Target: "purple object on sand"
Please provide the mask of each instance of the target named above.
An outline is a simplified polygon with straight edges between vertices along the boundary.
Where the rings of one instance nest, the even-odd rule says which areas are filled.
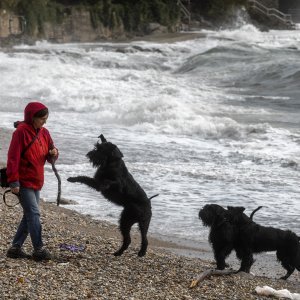
[[[81,245],[77,245],[65,244],[60,244],[59,246],[60,250],[66,250],[74,252],[79,251],[83,251],[85,250],[85,246]]]

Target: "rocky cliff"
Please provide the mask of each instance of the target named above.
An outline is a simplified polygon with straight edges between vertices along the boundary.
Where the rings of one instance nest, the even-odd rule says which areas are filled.
[[[26,30],[26,22],[25,18],[7,10],[0,10],[0,43],[5,44],[19,39],[28,43],[33,42],[38,39],[43,39],[55,42],[93,42],[101,40],[122,40],[130,38],[134,35],[153,34],[165,33],[171,31],[176,31],[176,26],[167,27],[157,23],[149,23],[144,26],[142,31],[138,32],[127,32],[122,22],[120,22],[114,26],[106,26],[100,22],[98,22],[96,27],[92,20],[91,12],[83,8],[75,7],[69,7],[64,14],[61,22],[45,22],[43,25],[42,35],[36,28],[30,35]]]
[[[173,5],[168,5],[165,1],[163,9],[152,12],[152,16],[149,16],[149,7],[142,12],[140,7],[135,7],[135,10],[125,6],[111,4],[105,8],[104,6],[62,5],[50,7],[40,13],[40,10],[36,8],[34,13],[23,8],[24,15],[19,15],[15,12],[4,9],[0,9],[0,46],[6,45],[10,43],[20,42],[30,43],[39,39],[43,39],[55,42],[91,42],[107,40],[122,40],[141,35],[159,33],[174,32],[179,30],[192,28],[183,25],[180,18],[180,7],[175,5],[173,0]],[[234,16],[233,9],[236,5],[231,5],[227,12],[223,12],[221,16],[217,13],[213,14],[209,22],[204,21],[209,15],[207,10],[204,19],[202,10],[197,13],[192,14],[197,21],[198,27],[227,27],[227,24],[233,23]],[[271,28],[280,29],[288,29],[285,25],[278,21],[268,17],[248,7],[248,11],[255,25],[264,30]],[[261,3],[267,7],[279,8],[279,0],[260,0]],[[163,15],[161,11],[165,11]]]

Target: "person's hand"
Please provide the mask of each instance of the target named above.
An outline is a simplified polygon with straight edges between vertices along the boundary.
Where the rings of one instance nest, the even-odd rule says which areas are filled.
[[[58,150],[56,148],[52,148],[54,149],[49,150],[49,154],[52,156],[57,156],[58,154]]]
[[[11,192],[14,194],[18,195],[20,191],[20,188],[18,187],[13,187],[15,188],[11,188]]]

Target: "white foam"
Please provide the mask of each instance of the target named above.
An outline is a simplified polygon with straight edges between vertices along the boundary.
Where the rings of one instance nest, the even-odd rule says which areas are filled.
[[[297,115],[296,109],[291,112],[275,109],[271,104],[278,102],[288,107],[291,97],[283,95],[274,95],[265,89],[258,99],[257,88],[238,88],[233,84],[237,77],[249,78],[249,69],[254,68],[244,57],[253,51],[258,60],[267,60],[265,53],[279,52],[288,45],[300,46],[298,32],[260,32],[252,25],[244,25],[235,30],[206,31],[206,38],[168,44],[142,42],[115,44],[111,43],[54,45],[43,41],[33,46],[20,46],[10,53],[0,53],[1,84],[0,109],[1,125],[12,129],[12,122],[22,118],[22,110],[28,101],[39,99],[51,109],[47,125],[60,151],[60,157],[57,165],[63,181],[63,196],[79,201],[78,210],[93,214],[97,217],[117,221],[119,211],[99,194],[79,184],[71,184],[65,179],[76,174],[92,175],[94,170],[84,155],[92,148],[101,132],[119,146],[124,155],[127,167],[149,195],[160,193],[160,197],[153,199],[153,219],[150,230],[158,232],[166,229],[174,236],[199,238],[203,229],[198,219],[198,210],[206,203],[218,203],[222,205],[245,205],[249,211],[256,206],[272,203],[268,210],[257,215],[258,221],[276,222],[283,219],[285,228],[297,228],[297,213],[300,208],[295,199],[299,193],[299,172],[300,134],[296,116],[294,123],[289,123],[293,114]],[[46,183],[43,192],[48,199],[55,199],[56,182],[49,165],[46,169]],[[181,66],[192,65],[193,71],[180,72]],[[280,214],[284,200],[286,218]],[[281,60],[287,59],[284,51]],[[202,64],[197,63],[200,56]],[[169,225],[177,223],[178,227]],[[297,65],[296,59],[292,64]]]

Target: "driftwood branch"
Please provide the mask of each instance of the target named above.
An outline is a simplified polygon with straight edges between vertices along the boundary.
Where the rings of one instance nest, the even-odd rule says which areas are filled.
[[[230,269],[224,270],[213,269],[209,269],[204,271],[195,279],[193,279],[190,285],[190,288],[192,288],[198,285],[199,282],[204,280],[207,277],[214,275],[220,276],[233,274],[237,272],[238,271]]]

